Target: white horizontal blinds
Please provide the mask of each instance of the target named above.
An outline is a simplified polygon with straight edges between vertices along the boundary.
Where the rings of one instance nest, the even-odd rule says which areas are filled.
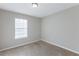
[[[15,22],[15,37],[16,39],[19,38],[27,37],[27,20],[21,19],[17,19],[16,17]]]

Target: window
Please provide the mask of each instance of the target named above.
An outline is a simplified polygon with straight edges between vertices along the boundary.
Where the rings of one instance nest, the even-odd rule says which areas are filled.
[[[15,21],[15,39],[22,38],[28,37],[27,36],[27,20],[23,19],[20,19],[16,18]]]

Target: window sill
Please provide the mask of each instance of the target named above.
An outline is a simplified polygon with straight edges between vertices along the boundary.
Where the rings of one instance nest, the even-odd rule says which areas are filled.
[[[15,40],[27,39],[26,38],[28,37],[23,37],[19,38],[15,38]]]

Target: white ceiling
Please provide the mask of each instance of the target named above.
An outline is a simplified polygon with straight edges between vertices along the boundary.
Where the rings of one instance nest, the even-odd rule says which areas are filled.
[[[20,13],[29,15],[37,17],[41,17],[41,18],[49,15],[63,10],[74,6],[79,5],[79,4],[75,3],[38,3],[38,7],[37,8],[33,8],[31,3],[0,3],[0,9],[2,9],[15,12],[19,12]]]

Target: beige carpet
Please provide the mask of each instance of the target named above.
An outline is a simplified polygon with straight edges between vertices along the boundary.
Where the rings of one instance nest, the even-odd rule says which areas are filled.
[[[71,56],[77,56],[77,54],[70,52],[66,50],[60,48],[53,45],[51,45],[45,42],[41,41],[37,42],[26,45],[19,47],[11,49],[4,51],[0,52],[0,56],[68,56],[66,55]]]

